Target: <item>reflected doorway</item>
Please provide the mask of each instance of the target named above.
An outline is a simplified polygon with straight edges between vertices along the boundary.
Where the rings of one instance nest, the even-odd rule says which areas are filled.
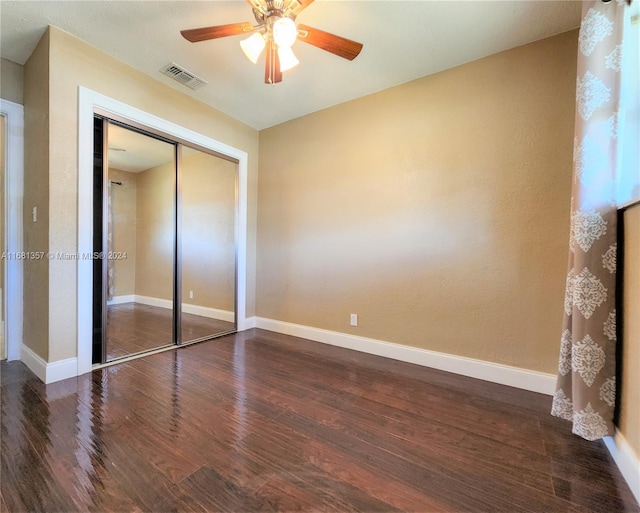
[[[237,163],[122,122],[96,116],[94,127],[94,327],[93,364],[105,363],[159,349],[210,339],[236,330],[236,189]]]

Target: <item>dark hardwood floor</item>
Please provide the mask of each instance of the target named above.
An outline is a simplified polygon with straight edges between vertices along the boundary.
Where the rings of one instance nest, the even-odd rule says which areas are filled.
[[[20,362],[2,363],[1,510],[16,512],[119,511],[134,512],[209,511],[518,512],[624,512],[640,510],[603,444],[587,442],[571,434],[569,424],[549,415],[550,397],[259,330],[250,331],[104,368],[90,374],[45,386]]]
[[[172,328],[173,314],[171,309],[161,308],[132,302],[108,306],[107,325],[107,360],[109,361],[146,351],[172,345],[173,341]],[[233,323],[186,313],[182,313],[182,340],[186,342],[234,330]]]

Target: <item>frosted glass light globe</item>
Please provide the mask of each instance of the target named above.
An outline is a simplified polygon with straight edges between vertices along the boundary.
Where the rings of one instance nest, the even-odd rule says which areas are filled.
[[[285,47],[290,48],[296,40],[297,34],[297,28],[294,22],[289,18],[279,18],[274,24],[272,30],[274,42],[280,47]]]

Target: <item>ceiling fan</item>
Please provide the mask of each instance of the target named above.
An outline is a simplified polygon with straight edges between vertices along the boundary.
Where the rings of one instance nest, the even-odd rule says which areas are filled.
[[[299,40],[349,60],[355,59],[363,47],[360,43],[301,24],[296,26],[295,19],[300,12],[311,4],[315,0],[247,0],[252,8],[257,25],[247,22],[185,30],[181,31],[182,36],[190,42],[197,42],[235,35],[252,33],[249,37],[240,42],[243,51],[252,62],[256,63],[262,51],[266,49],[265,76],[265,83],[272,84],[282,81],[282,72],[292,68],[299,63],[291,48],[295,41]]]

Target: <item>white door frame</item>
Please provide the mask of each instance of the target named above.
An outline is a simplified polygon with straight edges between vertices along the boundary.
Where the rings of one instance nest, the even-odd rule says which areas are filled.
[[[13,255],[21,253],[23,249],[23,208],[24,174],[24,109],[22,105],[0,98],[0,112],[6,119],[6,130],[5,147],[6,151],[5,174],[5,251]],[[6,291],[3,306],[4,310],[6,355],[8,360],[16,360],[20,358],[23,334],[23,260],[11,257],[2,261],[6,279],[5,284]]]
[[[246,316],[246,262],[247,240],[247,182],[248,154],[243,151],[98,93],[79,86],[79,107],[78,160],[79,164],[78,187],[78,251],[79,255],[90,254],[93,250],[93,128],[94,111],[96,108],[111,112],[115,115],[125,117],[148,127],[227,156],[238,161],[238,229],[237,252],[237,330],[242,331],[248,328]],[[79,258],[77,268],[77,331],[78,335],[77,354],[77,373],[80,375],[92,371],[92,260]]]

